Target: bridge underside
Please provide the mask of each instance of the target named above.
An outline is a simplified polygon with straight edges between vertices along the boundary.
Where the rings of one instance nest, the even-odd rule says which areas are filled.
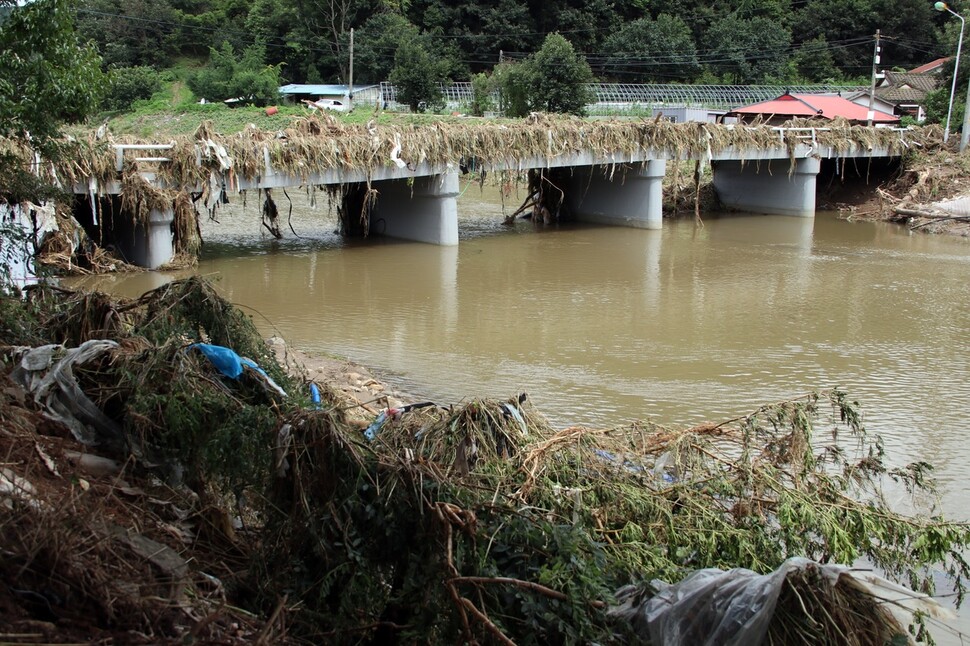
[[[458,244],[458,214],[459,176],[457,171],[411,179],[392,179],[358,183],[344,188],[340,209],[343,232],[352,235],[380,235],[445,246]],[[574,220],[640,228],[660,229],[662,225],[662,183],[666,167],[665,160],[652,160],[641,164],[595,165],[549,169],[536,171],[551,188],[548,192],[559,195],[562,216]],[[361,220],[366,219],[366,228]]]
[[[345,235],[380,235],[444,246],[459,244],[458,216],[459,176],[457,169],[438,172],[423,166],[417,170],[383,171],[366,183],[360,175],[298,177],[268,173],[259,182],[239,188],[271,188],[304,184],[342,186],[341,223]],[[562,217],[603,224],[660,230],[662,223],[663,180],[668,166],[665,159],[615,162],[585,154],[519,162],[524,167],[504,169],[518,172],[528,169],[555,188]],[[713,184],[722,204],[730,209],[756,213],[814,217],[819,172],[822,165],[819,158],[742,160],[736,151],[731,157],[712,160]],[[173,254],[172,233],[172,210],[159,209],[140,221],[115,216],[110,237],[127,262],[156,269],[171,260]],[[97,198],[88,220],[98,220],[97,211],[120,214],[120,202],[116,196]],[[872,160],[847,160],[854,167],[864,166]],[[824,160],[826,165],[837,164],[837,160]]]
[[[116,254],[125,262],[150,269],[157,269],[170,262],[174,256],[174,243],[172,227],[174,220],[174,210],[171,206],[166,209],[151,209],[145,217],[140,219],[124,211],[121,197],[117,195],[104,195],[93,199],[89,196],[76,196],[73,208],[73,215],[91,239],[109,241]]]
[[[458,218],[457,199],[459,192],[459,179],[457,171],[443,174],[407,179],[395,179],[372,182],[370,187],[376,191],[376,202],[370,212],[370,232],[380,235],[444,246],[458,245]]]

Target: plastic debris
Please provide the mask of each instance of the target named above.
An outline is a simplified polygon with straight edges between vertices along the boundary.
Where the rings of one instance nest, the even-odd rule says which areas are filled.
[[[364,430],[364,435],[368,440],[373,441],[377,436],[386,422],[403,414],[415,410],[427,407],[434,406],[434,402],[427,401],[425,402],[413,403],[401,407],[391,408],[387,408],[381,411],[371,424]]]
[[[382,410],[371,424],[364,430],[364,435],[368,440],[373,441],[377,436],[388,418],[393,416],[397,411],[397,409],[391,408]]]
[[[616,455],[608,451],[601,449],[594,449],[594,453],[600,458],[605,461],[613,463],[623,468],[632,473],[640,474],[644,472],[644,467],[631,461],[628,459],[622,459]]]
[[[287,395],[285,391],[261,368],[253,361],[247,358],[243,357],[240,360],[244,367],[251,368],[261,379],[266,387],[274,391],[282,397],[286,397]]]
[[[889,581],[872,572],[835,564],[821,564],[808,558],[790,558],[772,573],[762,575],[744,568],[725,570],[710,568],[697,571],[675,585],[654,579],[646,589],[627,585],[616,593],[621,605],[610,609],[610,615],[630,622],[637,635],[654,646],[676,646],[687,644],[714,646],[749,645],[756,646],[764,642],[775,614],[784,585],[790,576],[809,573],[817,576],[796,578],[788,583],[793,587],[815,585],[823,594],[843,585],[842,594],[863,595],[876,602],[882,617],[862,616],[868,624],[879,620],[889,632],[906,636],[906,628],[916,612],[940,619],[952,618],[955,614],[930,597]],[[806,589],[801,589],[802,597],[810,593]]]
[[[528,437],[528,431],[526,423],[520,412],[516,406],[508,403],[502,403],[502,409],[517,421],[524,437]]]
[[[233,350],[223,346],[201,343],[196,343],[189,346],[202,352],[209,360],[223,375],[237,380],[243,371],[242,358]]]
[[[90,446],[106,442],[121,442],[122,435],[121,428],[95,405],[80,388],[73,373],[74,365],[82,365],[116,349],[119,344],[110,340],[89,340],[76,348],[66,349],[61,345],[56,344],[20,349],[22,353],[19,364],[11,374],[11,378],[25,388],[42,408],[46,417],[65,424],[77,440],[83,444]]]
[[[289,461],[286,456],[287,456],[293,441],[292,428],[291,424],[285,423],[278,431],[274,458],[277,477],[285,477],[290,467]]]
[[[252,369],[268,389],[272,390],[283,397],[287,396],[285,391],[261,368],[253,360],[240,356],[233,350],[223,346],[201,343],[195,343],[188,347],[200,350],[220,373],[230,378],[238,380],[246,367]]]
[[[312,381],[309,385],[311,400],[316,410],[321,410],[321,395],[318,386]]]

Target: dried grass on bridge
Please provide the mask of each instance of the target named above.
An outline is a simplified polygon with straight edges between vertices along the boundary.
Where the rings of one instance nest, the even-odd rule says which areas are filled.
[[[234,135],[219,135],[204,123],[194,137],[176,138],[174,149],[166,152],[172,161],[159,166],[158,173],[174,187],[196,190],[208,182],[210,171],[220,169],[212,146],[222,146],[233,162],[229,177],[254,179],[264,174],[266,151],[273,168],[302,176],[333,169],[367,170],[391,165],[392,151],[400,144],[400,158],[411,165],[426,163],[439,167],[473,157],[483,169],[498,165],[514,166],[520,158],[550,158],[582,152],[616,157],[617,162],[645,151],[662,151],[670,157],[702,158],[729,148],[754,151],[783,143],[791,151],[800,141],[795,131],[782,133],[767,126],[726,126],[703,123],[676,124],[659,120],[589,120],[543,115],[516,122],[468,121],[404,127],[341,124],[327,114],[296,119],[291,127],[277,133],[248,129]],[[908,130],[904,136],[892,129],[870,129],[839,122],[798,121],[790,126],[817,128],[817,143],[845,152],[883,147],[893,154],[904,154],[910,147],[936,145],[941,139],[938,126]],[[64,185],[86,185],[91,176],[103,184],[117,177],[114,143],[159,143],[112,137],[64,142],[62,159],[53,165],[42,164],[37,171]],[[0,151],[10,152],[33,164],[33,154],[21,144],[7,140],[0,142]]]

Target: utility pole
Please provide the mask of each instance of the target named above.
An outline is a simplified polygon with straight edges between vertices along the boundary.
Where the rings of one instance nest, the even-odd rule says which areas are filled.
[[[874,103],[876,84],[878,74],[877,67],[880,63],[880,54],[881,50],[880,43],[880,31],[878,28],[875,35],[875,41],[872,68],[872,70],[867,117],[868,126],[873,127],[875,116]]]
[[[970,81],[968,81],[967,94],[964,109],[964,115],[959,148],[959,152],[963,152],[967,147],[968,143],[970,140]],[[955,68],[954,75],[955,75],[960,71]]]
[[[349,64],[349,78],[348,101],[348,105],[351,109],[353,106],[353,82],[354,60],[354,28],[350,28],[350,32],[349,55],[350,59]]]

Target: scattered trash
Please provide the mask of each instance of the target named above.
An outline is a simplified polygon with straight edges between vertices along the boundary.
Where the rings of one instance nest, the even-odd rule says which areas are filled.
[[[385,423],[389,420],[400,418],[402,414],[428,407],[434,406],[434,402],[424,402],[416,403],[394,408],[387,408],[381,411],[371,424],[364,430],[364,435],[368,440],[373,441],[380,432]]]
[[[216,369],[220,371],[223,375],[233,379],[238,379],[242,373],[243,369],[242,358],[232,349],[216,345],[201,343],[195,343],[188,347],[197,349],[207,357]]]
[[[12,500],[23,502],[34,506],[38,504],[35,498],[35,489],[31,482],[25,478],[19,476],[7,467],[0,467],[0,498],[1,504],[12,507]]]
[[[506,413],[517,421],[521,429],[523,437],[528,437],[528,429],[526,423],[519,410],[517,405],[524,403],[527,398],[527,393],[522,393],[519,397],[516,403],[503,403],[502,408]]]
[[[88,363],[116,349],[119,345],[113,340],[90,340],[73,349],[65,349],[62,345],[53,344],[32,348],[21,348],[21,357],[18,365],[11,374],[11,379],[22,386],[44,410],[44,414],[54,420],[64,423],[80,443],[91,446],[104,442],[118,442],[122,435],[120,427],[97,407],[79,387],[73,372],[74,367]]]
[[[64,455],[69,460],[77,464],[78,468],[91,476],[98,477],[114,476],[120,474],[122,470],[122,464],[115,460],[106,457],[88,453],[82,453],[75,451],[65,451]]]
[[[368,440],[372,441],[375,439],[388,418],[392,417],[397,413],[397,409],[383,409],[370,425],[364,430],[364,435]]]
[[[292,428],[291,424],[287,423],[282,425],[278,432],[276,444],[274,448],[275,460],[275,472],[277,476],[281,478],[286,476],[290,466],[287,458],[292,442],[293,437],[291,432]]]

